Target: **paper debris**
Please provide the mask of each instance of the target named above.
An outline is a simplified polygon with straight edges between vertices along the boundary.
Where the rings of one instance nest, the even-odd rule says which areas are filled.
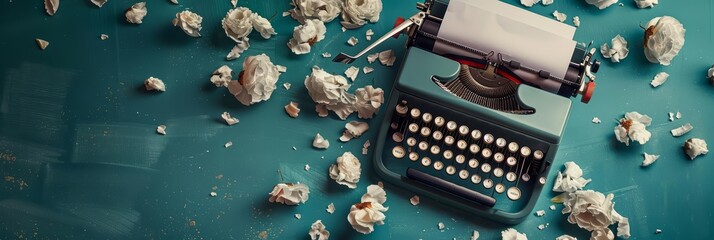
[[[712,67],[707,70],[707,78],[709,79],[710,83],[710,84],[714,85],[714,65],[712,65]]]
[[[340,141],[345,142],[349,141],[350,139],[359,137],[360,136],[369,129],[369,125],[365,122],[353,121],[351,121],[346,124],[345,125],[345,129],[342,135],[339,139]]]
[[[284,108],[286,112],[290,117],[294,118],[298,117],[300,110],[299,106],[298,108],[298,103],[294,102],[291,101],[290,103],[284,106]]]
[[[370,64],[377,60],[379,56],[379,53],[373,53],[375,54],[371,54],[367,56],[367,59]]]
[[[236,43],[236,44],[231,50],[226,57],[226,60],[230,61],[239,58],[244,51],[248,48],[251,47],[247,38],[245,38],[245,41],[240,41]]]
[[[359,118],[365,119],[369,119],[373,117],[379,109],[384,102],[384,91],[380,88],[375,88],[371,85],[364,86],[366,87],[356,89],[355,93],[356,101],[354,105],[357,112]]]
[[[549,5],[553,4],[554,0],[542,0],[542,5],[546,6]]]
[[[333,214],[335,210],[335,208],[334,203],[330,203],[327,207],[326,210],[328,213]]]
[[[414,195],[414,196],[410,198],[410,203],[414,206],[418,205],[420,202],[420,197],[418,195]]]
[[[352,189],[356,188],[358,182],[359,182],[361,174],[361,164],[359,160],[350,152],[344,152],[343,155],[337,158],[336,162],[329,167],[329,175],[331,179],[335,180],[338,184],[347,186],[348,188]]]
[[[187,10],[177,13],[175,18],[171,21],[173,25],[179,27],[188,35],[192,37],[201,37],[200,31],[202,28],[201,24],[203,18],[197,14]]]
[[[256,13],[252,13],[250,17],[251,23],[254,29],[260,33],[261,37],[265,39],[269,39],[272,35],[277,35],[277,34],[272,26],[272,24],[265,18]]]
[[[157,91],[164,92],[166,89],[164,82],[160,79],[154,77],[150,77],[144,81],[144,84],[147,91],[155,90]]]
[[[41,50],[45,50],[49,44],[49,42],[45,40],[37,38],[38,39],[35,39],[36,42],[38,46]]]
[[[629,112],[625,114],[625,117],[619,120],[619,125],[615,127],[614,132],[617,140],[623,143],[628,146],[630,141],[637,142],[641,144],[645,144],[651,137],[651,133],[645,127],[650,125],[652,120],[649,116],[640,114],[637,112]]]
[[[229,112],[223,112],[221,115],[221,117],[229,126],[232,125],[239,123],[239,120],[236,118],[231,116]]]
[[[374,31],[372,29],[368,29],[365,34],[366,34],[366,40],[371,41],[372,36],[374,35]]]
[[[166,128],[168,128],[164,125],[161,125],[157,126],[156,132],[162,135],[166,135]]]
[[[674,113],[672,112],[670,112],[668,113],[669,117],[669,121],[674,121]]]
[[[364,74],[366,74],[370,73],[374,71],[374,68],[373,68],[366,66],[362,68]]]
[[[645,8],[650,7],[650,8],[654,7],[654,5],[658,4],[658,0],[634,0],[638,7],[639,8]]]
[[[228,88],[231,94],[240,102],[245,106],[249,106],[256,103],[269,100],[273,92],[276,88],[276,84],[281,74],[276,66],[273,64],[268,56],[264,54],[247,57],[243,63],[243,70],[239,75],[237,81],[232,81],[228,84]]]
[[[656,229],[655,232],[655,234],[658,234],[662,233],[662,230],[660,229]]]
[[[171,3],[178,5],[179,4],[178,0],[170,0]]]
[[[328,140],[323,138],[319,133],[317,133],[312,143],[312,146],[319,149],[325,149],[329,148],[329,142]]]
[[[683,135],[689,132],[693,129],[693,126],[689,123],[687,123],[683,125],[670,131],[671,133],[674,137],[678,137]]]
[[[137,24],[141,24],[143,19],[147,14],[146,2],[138,2],[130,7],[130,8],[126,10],[125,15],[126,21],[130,23]]]
[[[341,23],[344,28],[351,29],[355,29],[364,25],[368,22],[375,23],[379,20],[382,9],[382,0],[346,0],[344,2],[342,14],[342,19]]]
[[[106,34],[100,34],[100,39],[102,40],[106,40],[110,37]]]
[[[354,82],[355,81],[357,76],[359,72],[359,68],[358,68],[354,66],[350,66],[349,68],[345,70],[344,74],[350,79]]]
[[[476,230],[474,230],[471,237],[471,240],[478,240],[479,236],[480,238],[480,233]]]
[[[298,183],[296,184],[282,183],[278,183],[273,189],[270,193],[269,202],[273,203],[274,202],[281,203],[287,205],[296,205],[302,203],[304,203],[308,200],[310,191],[308,185]]]
[[[304,166],[305,171],[309,171],[311,167],[307,164]]]
[[[648,166],[655,162],[660,156],[661,155],[656,155],[645,153],[643,154],[644,158],[644,161],[643,159],[642,166],[644,167]]]
[[[677,112],[675,115],[676,118],[679,119],[683,116],[682,115],[681,112]]]
[[[566,162],[564,165],[565,169],[562,173],[558,172],[556,179],[554,184],[553,191],[558,192],[573,192],[581,189],[593,180],[583,178],[583,172],[581,168],[577,164],[573,162]]]
[[[275,65],[275,66],[278,71],[278,72],[285,73],[287,71],[287,67],[280,65]]]
[[[345,27],[341,27],[342,32],[346,32],[347,29]]]
[[[321,21],[326,23],[330,22],[336,18],[340,13],[342,9],[343,1],[327,0],[295,0],[290,2],[294,8],[286,12],[293,18],[299,22],[303,23],[307,20],[316,20]]]
[[[224,146],[226,148],[230,147],[234,144],[233,143],[232,141],[229,141],[225,143]]]
[[[331,53],[327,52],[323,52],[322,55],[323,58],[328,58],[332,57]]]
[[[579,16],[574,16],[573,19],[573,24],[575,27],[579,27],[581,24],[581,22]]]
[[[295,151],[297,151],[297,148],[294,146],[291,148]]]
[[[545,224],[541,224],[536,227],[540,230],[544,230],[549,224],[547,223]]]
[[[537,3],[541,1],[539,0],[521,0],[520,2],[522,5],[527,7],[531,7]]]
[[[373,232],[375,224],[379,225],[383,225],[386,218],[384,214],[388,209],[388,207],[382,206],[386,201],[386,193],[383,188],[376,185],[371,185],[367,187],[367,192],[361,197],[360,202],[351,206],[350,211],[347,217],[348,221],[354,230],[355,229],[358,233],[367,234]]]
[[[601,10],[606,8],[612,5],[613,4],[618,2],[618,0],[585,0],[587,3],[593,5],[597,7]],[[620,4],[622,4],[621,2]]]
[[[662,17],[656,17],[649,21],[646,27],[644,39],[644,50],[645,56],[651,63],[658,63],[665,66],[670,65],[671,60],[677,55],[684,45],[685,39],[685,30],[682,24],[675,18],[668,16],[664,16]]]
[[[539,217],[541,217],[545,215],[545,211],[543,210],[539,210],[535,212],[535,215]]]
[[[445,228],[445,224],[442,222],[440,222],[437,224],[438,230],[444,230]]]
[[[613,47],[609,47],[606,42],[601,46],[600,50],[603,57],[611,59],[612,63],[617,63],[626,58],[629,54],[628,43],[623,37],[618,34],[616,37],[611,40],[612,46]]]
[[[287,90],[289,90],[291,87],[291,83],[286,82],[286,83],[283,84],[283,87]]]
[[[602,122],[601,121],[598,117],[594,117],[592,120],[592,123],[598,124]]]
[[[101,8],[107,1],[108,0],[91,0],[92,3],[96,5],[96,6]]]
[[[354,105],[356,101],[356,97],[352,94],[347,92],[350,86],[347,79],[339,75],[333,75],[328,73],[321,69],[313,67],[311,75],[307,76],[304,83],[312,100],[317,104],[316,109],[320,116],[327,116],[327,110],[331,110],[337,114],[342,120],[346,119],[352,112],[356,111]]]
[[[669,74],[665,72],[661,72],[657,74],[656,74],[652,81],[650,83],[652,87],[657,87],[663,84],[668,80]]]
[[[347,40],[347,44],[351,46],[356,46],[354,45],[358,44],[358,39],[353,36],[351,37]]]
[[[396,57],[393,51],[394,50],[385,50],[387,51],[380,52],[378,56],[380,63],[381,63],[386,66],[392,66],[394,63],[396,59]]]
[[[614,208],[615,205],[613,201],[614,195],[610,193],[606,195],[602,193],[591,190],[579,190],[571,193],[561,194],[564,207],[562,211],[563,214],[569,214],[567,219],[569,223],[576,224],[580,227],[591,232],[591,239],[614,239],[614,235],[609,228],[610,225],[617,223],[617,236],[621,236],[624,238],[629,238],[629,222],[628,218],[621,216]]]
[[[211,83],[212,83],[217,87],[227,87],[231,80],[233,72],[231,68],[226,65],[223,65],[214,71],[210,79]]]
[[[326,230],[326,228],[322,222],[320,221],[322,220],[316,220],[311,226],[311,228],[308,234],[309,234],[311,240],[328,240],[330,235],[330,232]]]
[[[556,210],[556,206],[554,205],[550,205],[549,209],[555,211]]]
[[[501,234],[502,240],[527,240],[527,238],[526,234],[518,232],[518,231],[512,228],[509,228],[501,232]]]
[[[705,140],[697,138],[691,138],[684,142],[683,148],[685,152],[690,158],[692,160],[694,160],[697,156],[707,154],[708,152],[707,144],[706,144]]]
[[[209,195],[212,197],[216,197],[217,195],[217,193],[212,191],[212,193],[211,191]]]
[[[560,22],[564,22],[567,18],[567,15],[563,13],[556,10],[551,14]]]
[[[310,52],[313,45],[325,38],[326,28],[323,22],[319,20],[313,19],[307,19],[303,25],[296,26],[293,31],[293,36],[286,45],[291,49],[294,54],[306,54]]]
[[[59,0],[44,0],[44,5],[46,12],[48,15],[53,16],[57,11],[60,3]]]
[[[302,214],[294,214],[294,217],[299,220],[299,218],[300,220],[302,216],[300,215]]]
[[[562,235],[558,237],[554,240],[577,240],[576,238],[569,235]]]
[[[362,153],[363,155],[367,155],[368,154],[368,150],[371,144],[369,140],[368,140],[363,144]]]

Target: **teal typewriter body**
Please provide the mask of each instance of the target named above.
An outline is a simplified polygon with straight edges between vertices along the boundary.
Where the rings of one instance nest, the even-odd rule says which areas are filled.
[[[473,103],[446,90],[439,84],[457,80],[463,65],[455,61],[416,47],[410,47],[386,105],[386,114],[379,130],[373,164],[379,176],[390,183],[474,214],[505,223],[517,223],[525,219],[532,210],[544,186],[569,114],[571,103],[570,99],[520,83],[515,89],[519,103],[536,110],[528,114],[509,113]]]

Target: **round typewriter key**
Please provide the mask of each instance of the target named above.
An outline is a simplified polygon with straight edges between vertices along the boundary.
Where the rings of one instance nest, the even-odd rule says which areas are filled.
[[[452,131],[456,130],[457,126],[456,122],[452,121],[448,121],[450,122],[447,122],[446,127],[447,125],[447,130]]]
[[[483,181],[483,186],[487,189],[491,189],[489,188],[493,187],[493,180],[489,178],[488,178],[484,180]]]
[[[452,158],[453,158],[453,152],[450,150],[445,150],[443,153],[443,155],[444,159],[449,160]]]
[[[437,131],[434,131],[432,135],[433,139],[438,140],[436,141],[440,141],[443,137],[443,133],[441,131],[435,130]]]
[[[459,171],[459,176],[460,178],[465,180],[466,179],[469,177],[469,172],[467,170],[463,169]]]
[[[493,135],[489,134],[485,134],[483,137],[485,143],[487,144],[491,144],[494,140],[494,139]]]
[[[452,175],[455,173],[456,173],[456,171],[455,167],[454,167],[450,165],[451,166],[447,166],[446,169],[447,174]]]
[[[457,146],[460,150],[464,150],[468,145],[468,143],[466,141],[462,140],[458,140],[457,142]]]
[[[538,150],[537,150],[533,152],[533,157],[534,155],[535,160],[540,160],[542,159],[544,154],[543,153],[542,151]]]
[[[528,182],[530,179],[530,175],[528,173],[524,173],[521,177],[521,178],[524,182]]]
[[[418,147],[420,150],[425,151],[427,150],[429,146],[425,141],[421,141],[420,143],[419,141]]]
[[[396,146],[392,149],[392,153],[395,158],[399,159],[403,158],[406,154],[405,149],[401,146]]]
[[[445,122],[444,118],[440,116],[437,116],[434,120],[435,125],[439,127],[443,126]]]
[[[521,192],[519,188],[515,187],[510,187],[507,191],[507,197],[511,200],[515,201],[519,199],[521,196]]]
[[[430,152],[435,155],[437,155],[440,153],[440,149],[439,146],[435,145],[434,145],[432,146],[431,147]]]
[[[409,124],[408,128],[410,132],[415,133],[419,130],[419,126],[415,123],[410,123],[412,124]]]
[[[422,116],[422,120],[426,123],[427,123],[431,122],[432,118],[433,118],[431,114],[429,113],[424,113]]]
[[[411,117],[416,119],[417,118],[421,115],[421,113],[420,109],[416,108],[412,108],[414,109],[411,109],[410,113]]]
[[[506,160],[507,165],[511,166],[515,166],[517,163],[517,162],[516,158],[511,156],[512,157],[508,157]]]
[[[407,137],[407,142],[408,146],[412,147],[416,145],[417,144],[417,140],[415,138],[411,137],[409,137],[408,139]]]
[[[513,172],[508,172],[506,175],[506,179],[511,182],[513,182],[517,179],[517,175]]]
[[[471,137],[475,140],[477,140],[481,138],[481,132],[478,130],[475,129],[471,131]]]
[[[422,127],[420,131],[421,135],[424,137],[428,137],[431,133],[431,129],[427,127]]]
[[[505,158],[503,154],[499,152],[498,152],[494,154],[494,160],[499,163],[501,163]]]
[[[419,155],[415,152],[410,152],[408,156],[411,161],[417,161],[419,157]]]
[[[479,163],[478,160],[477,160],[473,158],[471,159],[470,159],[468,163],[469,167],[473,168],[477,168]]]
[[[490,149],[486,148],[485,148],[481,151],[481,155],[486,159],[490,158],[492,154],[492,151]]]
[[[493,171],[494,176],[499,178],[502,177],[504,172],[503,169],[496,167]]]
[[[473,154],[475,154],[479,152],[480,148],[477,144],[471,144],[469,147],[469,151]]]
[[[406,105],[406,101],[403,101],[395,107],[396,112],[400,115],[405,115],[407,113],[408,109],[408,107]]]
[[[421,160],[421,164],[425,167],[427,167],[431,165],[431,159],[427,157],[423,157]]]
[[[525,146],[521,147],[521,148],[520,152],[523,157],[528,157],[531,153],[531,149],[529,147]]]
[[[451,145],[453,144],[455,140],[453,136],[446,136],[444,140],[445,143],[450,146]]]
[[[459,154],[455,157],[455,161],[460,164],[463,164],[465,161],[465,156],[461,154]]]
[[[395,122],[392,122],[390,125],[391,128],[396,130],[397,129],[399,125]]]
[[[507,141],[503,138],[500,138],[496,139],[496,146],[500,148],[505,147],[507,143]]]
[[[540,177],[539,179],[539,183],[542,185],[546,183],[546,178],[544,177]]]
[[[499,183],[495,185],[495,191],[498,193],[503,193],[506,189],[505,185],[501,183]]]
[[[392,134],[392,139],[394,142],[401,143],[403,140],[403,134],[400,132],[396,132]]]
[[[444,168],[444,164],[440,161],[435,161],[434,164],[434,169],[438,171]]]
[[[491,171],[491,165],[488,163],[483,163],[481,166],[481,170],[485,173],[487,173]]]
[[[518,143],[514,142],[510,142],[512,143],[509,143],[508,148],[510,152],[514,153],[518,151],[519,147]]]
[[[469,132],[469,128],[467,126],[463,125],[461,125],[458,130],[460,135],[467,135]]]
[[[477,184],[479,184],[481,181],[481,177],[478,175],[477,174],[473,174],[471,177],[471,179],[472,183]]]

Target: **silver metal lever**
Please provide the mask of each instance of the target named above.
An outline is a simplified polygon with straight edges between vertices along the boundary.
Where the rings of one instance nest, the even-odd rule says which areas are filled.
[[[340,62],[348,64],[359,58],[370,51],[378,45],[387,40],[388,38],[400,33],[409,27],[413,25],[421,25],[426,15],[424,12],[419,12],[390,31],[381,37],[364,49],[358,53],[354,56],[351,56],[344,53],[341,53],[333,59],[333,62]]]

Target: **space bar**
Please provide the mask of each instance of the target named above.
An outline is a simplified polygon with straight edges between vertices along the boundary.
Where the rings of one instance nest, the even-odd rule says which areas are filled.
[[[407,168],[407,177],[418,181],[425,184],[435,187],[439,189],[456,195],[472,201],[477,202],[489,207],[493,207],[496,202],[495,198],[480,193],[458,185],[442,179],[411,168]]]

